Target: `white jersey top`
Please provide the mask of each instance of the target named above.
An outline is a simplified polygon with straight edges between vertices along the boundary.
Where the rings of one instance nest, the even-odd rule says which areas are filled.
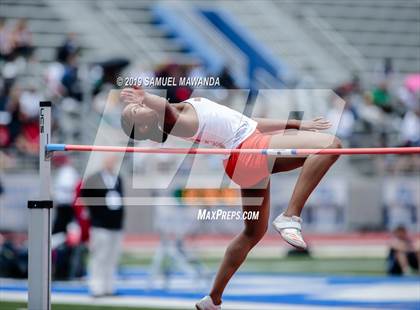
[[[194,136],[189,138],[189,140],[206,144],[211,146],[220,148],[233,149],[237,147],[254,132],[257,126],[257,122],[234,110],[205,98],[191,98],[185,101],[193,106],[198,117],[199,125],[197,132]]]

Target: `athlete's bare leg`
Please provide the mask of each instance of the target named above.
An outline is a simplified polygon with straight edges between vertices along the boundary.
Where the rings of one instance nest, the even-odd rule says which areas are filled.
[[[305,158],[294,158],[280,157],[270,160],[272,173],[291,170],[302,167],[300,174],[297,181],[287,209],[284,213],[285,216],[300,216],[305,203],[324,175],[339,157],[338,155],[312,155]],[[270,143],[270,148],[276,149],[295,148],[299,149],[310,148],[341,148],[341,143],[339,139],[331,135],[317,132],[305,131],[285,131],[272,135]]]
[[[258,221],[245,221],[245,229],[231,242],[226,251],[224,258],[216,276],[210,295],[215,304],[220,304],[222,294],[227,284],[230,279],[246,258],[250,250],[260,241],[267,229],[267,225],[269,217],[270,197],[269,183],[267,187],[256,185],[255,187],[261,189],[242,189],[241,191],[244,202],[243,211],[249,211],[256,210],[260,211]],[[333,163],[337,160],[338,156],[334,155],[310,155],[312,156],[301,158],[287,158],[283,157],[273,158],[268,162],[273,173],[292,170],[301,167],[302,169],[297,182],[288,208],[285,215],[289,216],[294,215],[300,215],[302,209],[306,200]],[[282,132],[272,135],[270,144],[270,148],[276,149],[289,148],[337,148],[341,147],[340,141],[332,135],[306,131],[300,131],[292,136],[290,132]],[[251,206],[246,204],[246,197],[255,197],[258,196],[264,197],[261,206]]]
[[[258,220],[244,220],[245,226],[243,231],[233,239],[226,250],[223,260],[220,266],[210,293],[211,298],[216,305],[221,303],[221,296],[228,282],[244,261],[250,251],[261,239],[264,235],[268,227],[270,200],[270,184],[265,180],[263,181],[265,188],[251,189],[242,189],[241,191],[243,202],[243,211],[259,211],[259,215]],[[248,205],[247,197],[261,197],[262,199],[261,205]]]

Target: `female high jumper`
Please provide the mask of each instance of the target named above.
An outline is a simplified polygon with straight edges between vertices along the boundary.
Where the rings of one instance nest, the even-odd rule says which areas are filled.
[[[266,119],[258,118],[252,119],[234,110],[204,98],[192,98],[178,104],[169,104],[166,99],[149,93],[142,89],[126,88],[121,91],[120,97],[126,105],[121,116],[121,125],[123,130],[131,139],[140,140],[149,139],[158,142],[165,142],[168,135],[170,135],[220,148],[235,149],[284,149],[293,148],[298,149],[313,148],[317,149],[341,147],[340,140],[331,135],[317,132],[330,128],[332,123],[322,118],[316,118],[310,121]],[[245,220],[244,230],[232,240],[227,249],[214,281],[210,294],[196,304],[197,310],[221,310],[222,294],[229,280],[245,260],[249,252],[263,237],[268,227],[270,200],[270,174],[291,170],[302,167],[287,209],[273,221],[273,225],[283,239],[294,247],[305,249],[306,245],[301,233],[301,212],[309,196],[338,157],[338,155],[312,155],[305,157],[279,157],[256,154],[235,153],[223,161],[226,174],[240,186],[243,203],[243,211],[259,211],[258,220]],[[246,197],[262,197],[262,205],[248,204]]]

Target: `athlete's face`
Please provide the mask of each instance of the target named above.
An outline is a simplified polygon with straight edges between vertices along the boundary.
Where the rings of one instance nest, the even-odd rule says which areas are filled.
[[[152,139],[155,137],[162,135],[158,125],[158,114],[153,110],[147,107],[137,104],[128,104],[124,109],[122,115],[122,125],[123,129],[127,135],[130,135],[133,128],[134,128],[134,138],[137,140]]]
[[[136,131],[142,135],[145,135],[152,130],[157,127],[158,123],[158,117],[157,113],[153,110],[147,107],[142,106],[137,104],[132,104],[129,106],[130,112],[130,116],[136,128]]]

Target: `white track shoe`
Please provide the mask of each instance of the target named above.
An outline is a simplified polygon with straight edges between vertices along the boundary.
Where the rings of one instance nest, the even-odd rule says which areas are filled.
[[[293,246],[299,249],[306,249],[307,245],[303,239],[301,232],[301,228],[302,220],[300,217],[296,216],[288,217],[281,213],[272,223],[275,228],[280,234],[283,239],[288,243]]]
[[[221,310],[221,305],[214,305],[213,301],[210,296],[206,296],[197,303],[196,304],[196,309],[199,310]]]

